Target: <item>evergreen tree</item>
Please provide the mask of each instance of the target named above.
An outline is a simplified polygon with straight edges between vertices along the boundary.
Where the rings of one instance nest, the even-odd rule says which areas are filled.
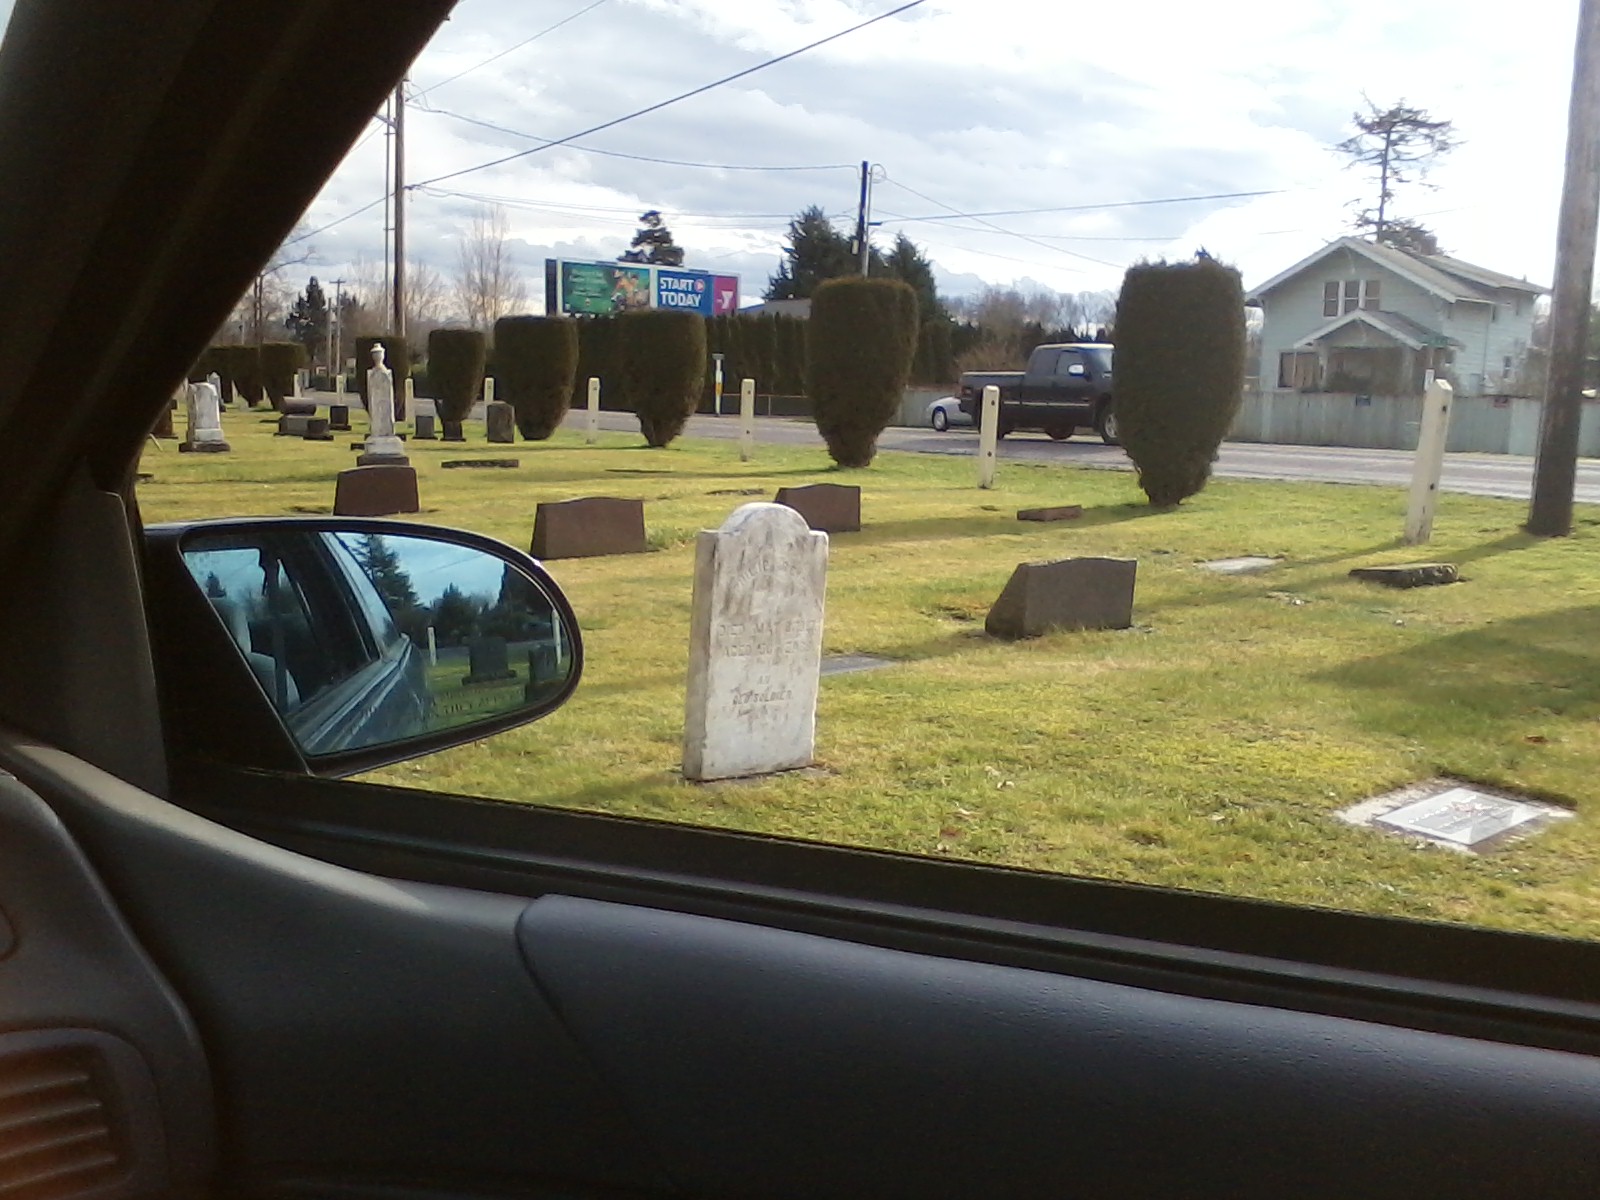
[[[674,237],[658,210],[650,210],[640,216],[641,227],[632,238],[631,249],[619,256],[619,262],[644,263],[672,267],[682,266],[686,252],[675,243]]]
[[[328,343],[330,311],[325,294],[317,278],[313,275],[304,290],[291,306],[285,324],[297,340],[306,347],[310,361],[320,362],[325,355]]]
[[[851,238],[836,230],[820,206],[810,206],[790,221],[788,242],[778,272],[771,277],[763,298],[773,300],[810,298],[820,284],[828,280],[859,273],[859,261],[851,251]]]
[[[390,547],[382,535],[365,534],[358,545],[352,548],[355,556],[384,602],[397,626],[406,631],[414,623],[411,619],[419,605],[419,598],[398,553]]]
[[[948,312],[938,295],[931,262],[911,239],[904,232],[897,234],[893,248],[883,260],[883,275],[906,282],[917,293],[921,318],[925,322],[948,317]]]

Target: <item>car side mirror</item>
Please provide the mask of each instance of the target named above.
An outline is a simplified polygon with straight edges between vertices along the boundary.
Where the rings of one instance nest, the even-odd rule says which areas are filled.
[[[1080,363],[1069,365],[1067,376],[1074,378],[1082,378],[1086,377],[1087,373],[1085,366]]]
[[[472,534],[399,522],[341,518],[284,518],[156,526],[147,531],[151,584],[151,624],[169,743],[175,753],[262,769],[295,769],[326,776],[346,775],[453,746],[538,719],[561,705],[577,686],[582,664],[581,639],[572,610],[541,565],[510,547]]]

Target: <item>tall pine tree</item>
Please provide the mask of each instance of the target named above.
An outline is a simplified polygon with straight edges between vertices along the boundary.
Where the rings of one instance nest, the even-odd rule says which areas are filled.
[[[306,347],[309,361],[320,362],[326,357],[329,328],[329,308],[324,291],[317,278],[313,275],[302,293],[293,303],[284,324],[293,334],[294,338]]]
[[[619,261],[677,267],[684,263],[685,251],[675,243],[674,236],[667,226],[661,213],[657,210],[650,210],[640,216],[641,227],[632,238],[631,249],[619,256]]]
[[[810,206],[790,220],[788,242],[778,272],[771,277],[764,298],[769,300],[808,299],[820,284],[830,279],[859,273],[859,263],[851,249],[851,238],[835,229],[821,206]]]

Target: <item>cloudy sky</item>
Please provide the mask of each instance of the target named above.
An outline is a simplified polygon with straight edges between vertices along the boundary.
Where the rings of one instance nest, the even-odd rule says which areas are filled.
[[[1143,257],[1186,256],[1202,245],[1258,283],[1347,230],[1349,205],[1371,189],[1332,152],[1364,94],[1383,104],[1401,99],[1455,122],[1462,145],[1397,206],[1436,230],[1446,252],[1548,285],[1551,279],[1577,0],[1158,0],[1077,6],[1061,0],[938,0],[749,77],[587,138],[483,170],[466,170],[615,118],[791,50],[896,6],[897,0],[464,0],[411,69],[407,178],[438,181],[410,192],[408,218],[413,255],[452,276],[462,231],[485,202],[504,204],[518,263],[537,297],[545,257],[614,258],[626,245],[642,209],[662,209],[693,266],[742,275],[746,302],[758,296],[778,262],[787,216],[820,204],[845,227],[854,219],[859,161],[879,164],[874,210],[884,241],[902,229],[927,250],[951,294],[1020,281],[1067,291],[1117,288],[1124,266]],[[384,126],[375,120],[307,214],[316,273],[328,280],[385,254],[382,204],[340,222],[384,193]],[[1164,201],[1240,192],[1271,193],[1223,200]]]

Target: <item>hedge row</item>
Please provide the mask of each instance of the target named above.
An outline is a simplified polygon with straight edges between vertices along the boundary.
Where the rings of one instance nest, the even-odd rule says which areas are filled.
[[[436,402],[436,410],[442,424],[445,440],[462,440],[461,425],[481,391],[486,366],[486,337],[479,330],[446,328],[432,331],[428,338],[428,381]]]

